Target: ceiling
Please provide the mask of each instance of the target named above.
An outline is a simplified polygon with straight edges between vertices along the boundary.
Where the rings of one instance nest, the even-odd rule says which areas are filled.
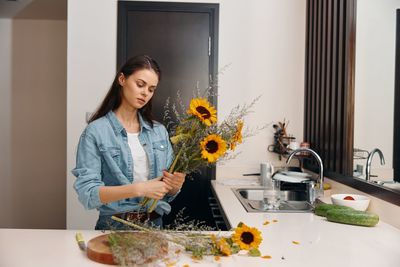
[[[28,19],[37,19],[60,20],[67,20],[67,0],[0,0],[0,18]]]

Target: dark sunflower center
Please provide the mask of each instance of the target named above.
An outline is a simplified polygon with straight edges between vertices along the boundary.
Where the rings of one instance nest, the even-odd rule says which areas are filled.
[[[250,244],[254,241],[254,237],[252,233],[248,232],[243,232],[245,233],[242,233],[241,237],[241,241],[246,244]]]
[[[202,106],[197,106],[199,107],[196,107],[197,112],[199,112],[204,119],[207,119],[211,117],[211,112],[210,114],[209,110]]]
[[[216,141],[212,140],[211,140],[207,142],[206,147],[207,152],[212,153],[214,153],[218,151],[218,143]]]

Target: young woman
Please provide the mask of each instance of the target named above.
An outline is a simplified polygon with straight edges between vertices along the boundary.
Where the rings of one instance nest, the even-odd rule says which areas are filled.
[[[81,135],[77,151],[76,166],[71,172],[77,177],[74,186],[80,201],[86,209],[98,209],[100,213],[95,229],[100,230],[111,228],[115,229],[124,228],[122,224],[111,219],[112,215],[128,220],[149,220],[156,226],[162,226],[162,215],[170,212],[171,208],[168,203],[178,194],[185,180],[185,173],[169,173],[165,170],[169,168],[173,160],[173,152],[166,129],[163,125],[153,120],[151,111],[152,107],[152,99],[161,77],[160,69],[156,61],[148,56],[143,55],[134,57],[127,61],[116,75],[113,83],[103,102],[90,120],[88,125]],[[145,213],[139,204],[144,197],[160,200],[153,213]]]

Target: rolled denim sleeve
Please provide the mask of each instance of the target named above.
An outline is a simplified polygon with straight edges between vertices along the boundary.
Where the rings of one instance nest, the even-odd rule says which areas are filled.
[[[88,134],[85,130],[81,136],[78,146],[76,162],[76,167],[72,170],[72,174],[77,177],[74,183],[74,188],[78,194],[78,198],[85,208],[86,209],[93,209],[98,208],[104,204],[100,202],[99,191],[99,186],[105,186],[101,178],[101,156],[94,137]]]

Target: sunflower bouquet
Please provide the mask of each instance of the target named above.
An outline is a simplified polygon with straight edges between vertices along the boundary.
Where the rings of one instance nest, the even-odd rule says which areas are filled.
[[[243,133],[244,122],[243,117],[250,113],[253,106],[259,97],[255,99],[249,104],[239,105],[233,108],[227,117],[221,123],[217,123],[217,109],[204,97],[197,96],[191,99],[188,109],[183,105],[178,94],[179,110],[175,104],[171,105],[168,99],[165,106],[165,114],[164,121],[173,121],[171,114],[175,115],[177,121],[172,127],[172,134],[170,139],[176,156],[169,169],[170,173],[177,172],[190,173],[198,170],[202,167],[210,166],[223,159],[229,159],[228,153],[235,150],[238,144],[242,143],[244,138],[252,135],[249,131]],[[149,206],[148,212],[153,211],[158,201],[154,199],[152,205],[147,205],[152,199],[146,198],[141,202],[142,206]],[[167,126],[171,125],[170,122]]]

